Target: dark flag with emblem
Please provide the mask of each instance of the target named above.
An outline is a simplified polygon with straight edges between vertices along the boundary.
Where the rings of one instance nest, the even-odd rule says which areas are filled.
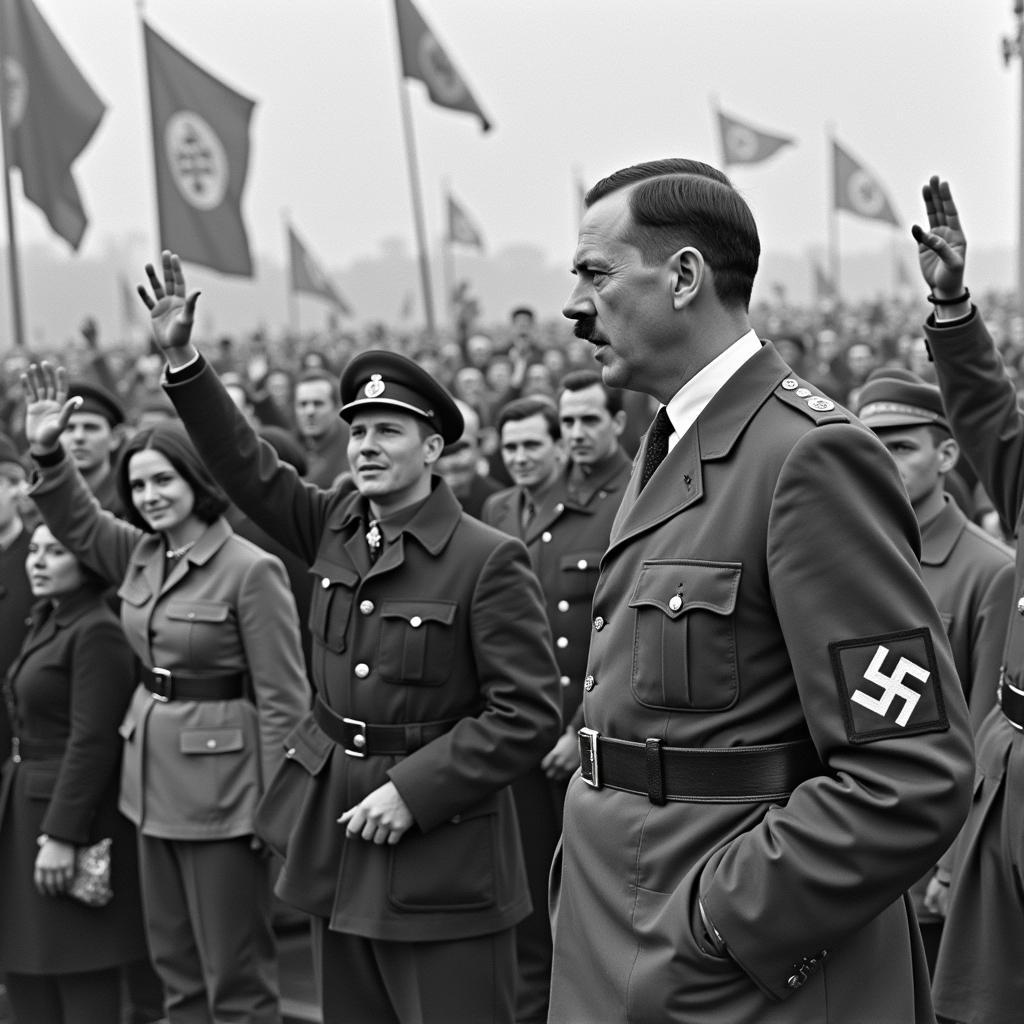
[[[182,259],[226,274],[253,276],[253,267],[241,206],[249,160],[249,128],[254,102],[231,89],[179,52],[144,22],[143,26],[149,87],[160,239],[161,247],[177,252]]]
[[[833,192],[835,209],[848,211],[866,219],[879,221],[899,227],[900,223],[889,198],[877,177],[833,140]]]
[[[317,260],[310,254],[309,249],[289,224],[287,228],[288,237],[291,287],[294,292],[314,295],[324,299],[336,307],[339,312],[345,315],[351,315],[350,308]]]
[[[2,61],[4,104],[3,117],[7,133],[6,166],[20,169],[24,195],[44,213],[52,229],[77,251],[88,221],[72,172],[73,163],[94,135],[106,107],[80,72],[31,0],[4,0],[0,7],[0,57]]]
[[[482,235],[464,209],[449,193],[447,199],[448,227],[448,242],[473,247],[483,252],[484,246]]]
[[[460,73],[411,0],[395,0],[395,5],[403,76],[423,82],[433,103],[443,107],[472,114],[479,118],[482,128],[486,132],[491,128],[491,124]]]
[[[755,164],[766,160],[785,146],[795,144],[792,138],[765,131],[718,111],[717,116],[721,145],[723,164],[727,166],[733,164]]]

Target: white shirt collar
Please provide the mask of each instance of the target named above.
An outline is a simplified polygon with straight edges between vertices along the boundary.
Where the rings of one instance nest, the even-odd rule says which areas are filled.
[[[666,410],[673,427],[673,432],[668,439],[670,451],[692,425],[717,393],[750,357],[760,350],[762,343],[752,328],[703,368],[679,389],[666,406]]]

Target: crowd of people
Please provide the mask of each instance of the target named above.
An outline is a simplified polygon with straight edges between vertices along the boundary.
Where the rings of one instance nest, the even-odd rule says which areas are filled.
[[[466,323],[441,341],[376,327],[365,334],[193,341],[196,303],[177,256],[165,252],[140,288],[154,337],[145,353],[102,341],[91,319],[66,351],[9,354],[0,383],[0,673],[6,674],[0,734],[0,966],[18,1023],[281,1024],[271,893],[308,919],[323,1022],[738,1022],[1009,1024],[1024,994],[1005,952],[1024,939],[1020,878],[1024,708],[1024,583],[1013,552],[1024,498],[1024,319],[1011,299],[965,289],[966,245],[949,185],[933,178],[923,190],[928,227],[914,229],[927,298],[797,309],[782,301],[749,305],[761,247],[751,212],[719,170],[693,160],[661,160],[619,170],[589,191],[562,320],[520,306],[499,326]],[[75,895],[84,850],[110,838],[113,896],[100,908]]]

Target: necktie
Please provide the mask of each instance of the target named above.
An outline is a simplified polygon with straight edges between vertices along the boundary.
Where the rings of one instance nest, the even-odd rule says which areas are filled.
[[[378,520],[375,519],[370,521],[370,525],[365,535],[366,541],[368,546],[371,563],[375,563],[381,553],[383,537]]]
[[[536,512],[536,508],[532,500],[528,495],[524,493],[520,517],[521,533],[524,537],[528,527],[534,517]]]
[[[640,482],[640,490],[644,488],[658,466],[668,453],[668,440],[673,431],[673,427],[665,408],[661,407],[658,412],[649,431]]]

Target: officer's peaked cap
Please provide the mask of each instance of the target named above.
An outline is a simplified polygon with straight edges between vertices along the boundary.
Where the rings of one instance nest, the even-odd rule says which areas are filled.
[[[125,421],[124,409],[117,397],[101,386],[85,381],[71,381],[68,388],[68,397],[78,397],[83,399],[75,411],[81,413],[88,413],[103,416],[113,428],[119,425]]]
[[[461,438],[464,427],[463,416],[449,392],[418,364],[398,353],[382,350],[372,350],[357,354],[346,366],[340,378],[341,409],[339,414],[348,423],[360,409],[378,406],[388,406],[425,419],[448,445]]]
[[[939,388],[925,381],[910,371],[899,368],[884,368],[869,377],[859,393],[856,412],[863,423],[872,429],[907,426],[935,425],[945,430],[950,430]]]

